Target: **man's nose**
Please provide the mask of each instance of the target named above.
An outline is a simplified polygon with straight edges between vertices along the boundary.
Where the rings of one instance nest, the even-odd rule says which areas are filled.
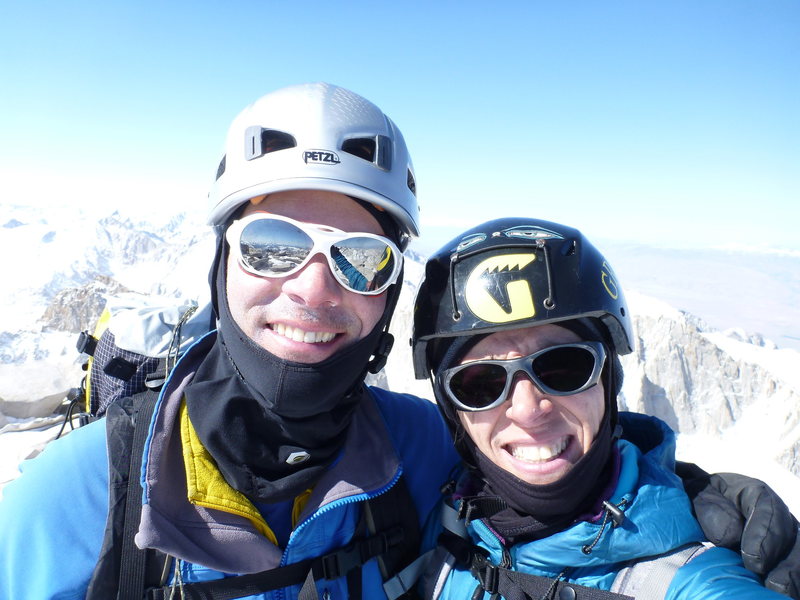
[[[333,277],[326,258],[319,252],[298,272],[286,278],[282,286],[283,293],[287,295],[295,302],[310,307],[327,306],[335,306],[340,303],[345,290]]]
[[[525,373],[517,372],[514,377],[506,410],[508,418],[523,427],[533,425],[541,418],[553,410],[553,403],[549,396],[540,390]]]

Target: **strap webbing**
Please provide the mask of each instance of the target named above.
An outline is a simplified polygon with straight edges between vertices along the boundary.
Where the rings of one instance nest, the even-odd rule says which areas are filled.
[[[701,543],[687,545],[668,554],[663,554],[649,559],[641,560],[623,568],[618,574],[610,590],[639,598],[641,597],[651,600],[662,600],[666,595],[667,590],[677,570],[706,548]]]
[[[489,562],[486,551],[472,543],[466,531],[463,519],[459,519],[455,509],[443,502],[441,515],[444,530],[439,539],[439,544],[462,568],[467,567],[479,582],[475,595],[487,592],[494,598],[497,594],[506,600],[528,600],[532,598],[569,598],[575,600],[621,600],[630,599],[663,600],[677,570],[699,554],[706,550],[708,546],[698,543],[692,543],[667,553],[633,562],[619,571],[609,591],[583,586],[565,581],[523,573],[494,565]],[[406,571],[387,583],[391,584]]]
[[[387,580],[383,585],[384,590],[389,600],[395,600],[403,595],[413,590],[428,562],[434,554],[436,550],[429,550],[393,577]]]
[[[314,561],[312,559],[264,572],[237,576],[216,580],[191,583],[185,583],[181,586],[182,598],[189,600],[231,600],[253,595],[280,588],[306,582],[302,589],[307,590],[309,579],[311,583],[310,587],[317,591],[313,583],[314,579],[312,565]],[[173,589],[168,586],[164,587],[151,589],[147,593],[148,600],[165,600],[173,595]]]
[[[134,537],[138,529],[141,516],[142,504],[141,500],[143,492],[140,482],[141,467],[145,442],[148,434],[150,419],[159,394],[149,391],[142,394],[141,402],[135,414],[135,421],[128,476],[127,499],[122,542],[118,600],[141,600],[141,595],[145,585],[147,551],[139,549],[135,544]]]
[[[483,549],[473,545],[467,540],[446,532],[440,536],[439,542],[462,567],[466,565],[479,584],[475,594],[489,593],[493,598],[497,595],[506,600],[528,600],[532,598],[568,598],[572,600],[633,600],[633,598],[651,600],[663,600],[676,571],[706,548],[701,544],[691,544],[662,555],[637,561],[620,570],[609,591],[580,585],[562,580],[519,572],[492,564]]]
[[[574,600],[634,600],[633,596],[627,596],[620,593],[588,587],[558,579],[514,571],[491,564],[484,555],[476,553],[473,557],[470,572],[480,582],[475,592],[482,590],[488,592],[493,597],[498,594],[506,600],[528,600],[532,598],[568,598]]]
[[[469,568],[470,572],[479,583],[472,597],[481,597],[485,591],[493,598],[500,596],[505,600],[555,599],[586,600],[633,600],[633,597],[617,592],[588,587],[565,581],[561,579],[541,576],[515,571],[492,564],[489,560],[487,551],[471,543],[470,539],[466,539],[445,530],[439,537],[439,544],[455,559],[455,563],[463,568]]]
[[[416,559],[419,553],[420,535],[417,513],[404,477],[400,476],[394,484],[386,491],[365,501],[363,511],[368,534],[374,535],[380,532],[394,532],[394,536],[387,545],[388,551],[377,556],[382,579],[385,581]]]
[[[224,579],[182,584],[181,589],[184,599],[193,600],[230,600],[258,594],[295,585],[303,584],[300,597],[304,600],[316,600],[316,588],[313,581],[323,579],[336,579],[359,567],[371,559],[385,554],[400,538],[399,527],[367,538],[355,541],[345,547],[321,557],[314,558],[262,572],[231,577]],[[173,592],[172,587],[166,586],[149,590],[146,597],[150,600],[166,600]]]
[[[498,593],[506,600],[529,600],[529,598],[553,598],[579,600],[634,600],[634,597],[615,592],[588,587],[569,582],[522,573],[492,566],[491,568],[499,572],[494,575],[495,584],[492,589],[483,588],[490,593]]]

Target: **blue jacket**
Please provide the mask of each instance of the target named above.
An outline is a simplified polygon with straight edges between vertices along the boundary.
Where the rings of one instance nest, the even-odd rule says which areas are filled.
[[[625,430],[634,429],[637,445],[650,449],[644,452],[630,441],[622,440],[617,443],[621,459],[619,479],[610,501],[623,509],[625,518],[619,527],[601,526],[602,519],[577,522],[565,530],[546,538],[516,545],[509,549],[512,570],[555,579],[568,568],[562,580],[609,591],[618,572],[630,561],[661,554],[689,543],[705,541],[702,531],[691,513],[690,503],[674,470],[675,435],[662,421],[643,415],[622,413]],[[744,568],[738,555],[723,548],[709,548],[678,569],[668,589],[665,600],[771,598],[777,600],[786,598],[761,586],[756,576]],[[428,574],[427,591],[433,597],[434,581],[447,576],[443,586],[440,581],[441,598],[461,600],[472,597],[478,582],[468,570],[438,566]],[[491,563],[498,565],[503,561],[502,543],[483,520],[474,520],[466,528],[473,542],[489,551]],[[602,530],[599,540],[588,555],[581,550],[593,542]]]
[[[422,525],[440,497],[438,489],[458,460],[447,431],[434,404],[415,397],[374,388],[355,413],[343,451],[293,517],[296,523],[284,550],[270,541],[273,529],[245,498],[236,496],[205,458],[192,435],[185,436],[188,421],[182,416],[183,388],[213,340],[213,333],[187,352],[163,389],[152,420],[142,468],[143,508],[137,543],[158,549],[178,558],[183,582],[217,579],[226,574],[250,573],[319,556],[350,542],[361,514],[361,499],[386,491],[403,473]],[[51,444],[39,457],[22,465],[22,475],[3,490],[0,513],[0,600],[83,599],[101,549],[108,508],[108,466],[105,423],[101,419]],[[363,597],[384,597],[375,559],[363,567]],[[319,597],[347,598],[346,579],[318,582]],[[297,587],[288,592],[279,589],[268,598],[296,598]]]

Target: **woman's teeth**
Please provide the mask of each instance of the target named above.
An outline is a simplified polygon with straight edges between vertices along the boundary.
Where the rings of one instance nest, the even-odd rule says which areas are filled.
[[[569,438],[566,436],[547,446],[541,445],[532,446],[530,445],[522,445],[514,446],[512,450],[512,455],[517,459],[533,463],[545,462],[559,455],[566,448]]]
[[[298,328],[278,323],[271,326],[272,330],[282,336],[298,342],[311,343],[324,343],[333,340],[336,334],[332,332],[310,332],[304,331]]]

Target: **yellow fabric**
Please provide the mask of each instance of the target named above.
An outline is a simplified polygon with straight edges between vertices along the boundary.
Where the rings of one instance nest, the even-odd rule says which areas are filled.
[[[230,486],[223,478],[209,452],[205,449],[189,419],[187,406],[185,400],[181,404],[179,419],[189,502],[194,504],[235,514],[246,518],[266,537],[277,546],[277,538],[254,505],[242,494]]]
[[[255,506],[242,494],[230,486],[223,478],[213,458],[203,445],[189,419],[186,401],[182,400],[179,416],[181,438],[189,501],[194,504],[238,515],[248,519],[266,537],[274,544],[278,545],[276,536]],[[300,515],[313,491],[309,488],[294,499],[292,514],[292,529],[296,526]]]
[[[87,413],[91,412],[91,369],[94,358],[90,356],[86,364],[85,391],[85,410]],[[93,337],[99,340],[103,332],[108,328],[111,317],[111,313],[106,307],[101,314],[97,322],[93,333]]]
[[[294,501],[292,513],[292,528],[294,529],[299,521],[299,517],[301,513],[305,507],[313,489],[307,489],[295,498]]]

